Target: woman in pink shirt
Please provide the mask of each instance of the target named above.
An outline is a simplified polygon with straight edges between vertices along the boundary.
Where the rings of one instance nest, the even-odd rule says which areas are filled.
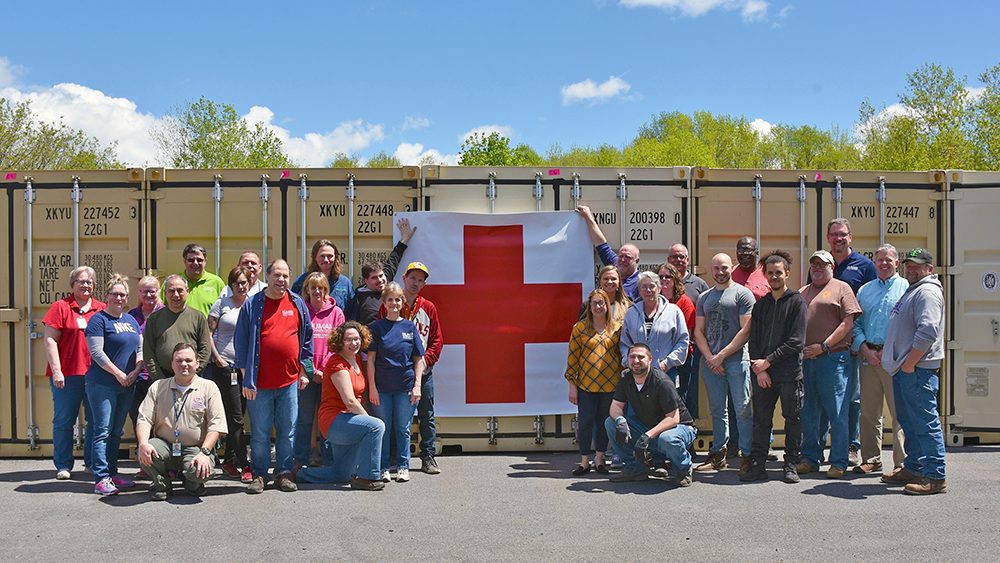
[[[329,335],[339,326],[345,322],[345,316],[342,309],[330,294],[330,287],[326,276],[319,272],[314,272],[307,275],[303,283],[302,295],[307,305],[313,330],[313,348],[314,368],[327,355]],[[311,459],[311,453],[317,444],[317,437],[314,431],[317,408],[320,402],[323,376],[321,371],[314,369],[313,378],[307,387],[299,391],[298,402],[298,416],[296,424],[293,453],[296,466],[319,465],[322,459]],[[330,454],[324,443],[320,443],[325,458]]]

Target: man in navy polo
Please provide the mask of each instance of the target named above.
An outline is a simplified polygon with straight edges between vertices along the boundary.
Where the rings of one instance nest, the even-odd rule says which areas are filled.
[[[843,218],[834,218],[829,221],[827,229],[827,239],[830,245],[832,254],[836,262],[833,274],[834,278],[847,283],[856,296],[861,286],[877,277],[877,272],[874,262],[851,248],[852,237],[849,220]],[[848,388],[850,399],[848,418],[850,437],[849,462],[850,466],[858,466],[861,462],[859,437],[861,408],[859,371],[862,357],[855,352],[852,356],[852,365],[849,371]]]

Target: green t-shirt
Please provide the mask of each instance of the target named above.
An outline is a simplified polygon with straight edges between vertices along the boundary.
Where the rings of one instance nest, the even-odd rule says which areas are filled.
[[[186,301],[186,305],[200,312],[207,318],[210,310],[213,305],[218,299],[221,293],[226,287],[226,283],[218,276],[207,271],[205,271],[197,281],[192,281],[183,271],[179,274],[188,282],[188,296]],[[165,291],[165,287],[161,289],[161,299],[166,301]]]

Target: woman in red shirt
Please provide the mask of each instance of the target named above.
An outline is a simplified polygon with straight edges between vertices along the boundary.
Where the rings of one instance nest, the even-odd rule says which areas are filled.
[[[53,460],[57,471],[56,478],[61,480],[70,479],[73,466],[73,425],[83,403],[87,423],[84,444],[84,466],[91,466],[93,433],[90,421],[92,417],[89,403],[86,399],[85,388],[85,375],[90,365],[91,357],[86,342],[84,332],[91,318],[106,307],[104,303],[92,298],[96,276],[94,270],[88,266],[79,266],[70,273],[71,294],[53,303],[43,319],[44,329],[44,346],[48,363],[46,374],[50,379],[54,405],[53,422]]]
[[[380,479],[381,449],[385,427],[383,421],[367,414],[362,402],[366,387],[366,379],[359,351],[367,348],[372,338],[366,326],[352,320],[333,330],[328,341],[329,352],[317,367],[323,374],[321,397],[318,413],[319,425],[332,451],[333,464],[316,468],[304,467],[295,475],[299,482],[322,483],[349,483],[352,489],[375,491],[383,489],[385,485]]]
[[[672,264],[664,263],[658,267],[657,271],[660,282],[661,294],[667,297],[669,302],[678,306],[682,311],[689,334],[694,334],[696,307],[694,303],[685,293],[685,288],[682,277],[679,272]],[[693,417],[697,417],[697,405],[691,403],[697,403],[697,371],[693,369],[694,347],[692,336],[686,363],[677,367],[678,381],[678,393]]]

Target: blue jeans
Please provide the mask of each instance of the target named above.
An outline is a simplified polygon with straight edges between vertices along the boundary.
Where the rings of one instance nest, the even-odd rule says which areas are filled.
[[[749,455],[752,441],[753,419],[750,398],[750,375],[749,362],[745,361],[724,362],[725,377],[711,371],[703,359],[701,365],[701,376],[707,392],[712,419],[713,437],[711,453],[722,451],[727,445],[729,440],[729,425],[727,405],[731,398],[739,432],[739,449],[745,455]]]
[[[302,467],[297,476],[300,481],[314,483],[348,483],[353,476],[366,479],[377,480],[380,476],[380,467],[382,455],[382,445],[385,427],[381,420],[372,416],[348,413],[337,415],[326,432],[326,440],[332,452],[332,460],[318,468]]]
[[[379,405],[373,405],[374,414],[384,423],[385,429],[382,440],[381,459],[381,471],[388,471],[393,461],[398,469],[409,469],[411,424],[415,411],[415,406],[411,404],[409,392],[379,392]],[[390,439],[394,435],[396,450],[390,461]]]
[[[578,402],[577,438],[580,455],[592,455],[595,450],[603,454],[607,450],[609,438],[604,426],[603,422],[609,415],[609,410],[613,396],[613,392],[589,392],[578,388]]]
[[[675,475],[686,475],[691,469],[691,459],[689,448],[696,436],[695,427],[682,424],[661,433],[657,439],[650,442],[649,453],[655,457],[663,457],[670,461]],[[634,458],[634,445],[640,434],[644,433],[650,429],[642,423],[635,414],[631,406],[626,405],[625,415],[630,429],[631,439],[625,446],[619,445],[615,439],[610,440],[613,449],[622,461],[624,465],[624,471],[630,473],[645,471],[645,467]],[[609,416],[605,421],[605,429],[610,438],[614,436],[616,427],[615,420]]]
[[[700,366],[700,354],[696,346],[693,351],[689,354],[685,363],[681,366],[677,366],[676,371],[679,383],[677,391],[681,399],[687,408],[693,419],[697,420],[699,408],[699,401],[698,368],[694,366]]]
[[[308,466],[310,456],[312,432],[317,410],[321,396],[321,385],[311,381],[306,388],[298,391],[298,409],[293,450],[294,454],[294,462],[302,466]]]
[[[421,457],[434,457],[436,450],[436,424],[434,416],[434,385],[431,369],[426,369],[423,375],[421,389],[421,398],[418,403],[417,408],[419,439],[419,449]]]
[[[79,413],[81,404],[83,404],[85,416],[84,453],[84,466],[92,466],[93,436],[93,428],[90,422],[93,418],[89,402],[86,399],[85,376],[66,376],[64,388],[60,390],[54,386],[50,377],[50,386],[52,391],[54,404],[53,421],[53,461],[57,470],[72,470],[74,465],[73,448],[73,426]]]
[[[892,377],[895,404],[898,421],[906,438],[904,467],[911,472],[930,479],[945,480],[945,445],[938,410],[937,399],[939,388],[939,378],[936,371],[917,367],[914,373],[907,373],[900,370]]]
[[[860,450],[860,426],[861,410],[860,367],[863,359],[862,355],[860,353],[852,355],[852,364],[848,382],[849,401],[848,420],[850,436],[850,445],[856,449]]]
[[[272,426],[275,431],[275,445],[276,455],[274,476],[291,472],[293,467],[293,444],[297,414],[297,385],[293,384],[277,389],[258,389],[255,400],[247,400],[247,409],[251,419],[251,465],[254,476],[267,478],[270,464],[270,437]]]
[[[848,452],[850,440],[848,425],[849,398],[847,392],[849,373],[852,363],[849,350],[826,354],[813,359],[803,359],[804,391],[804,399],[802,413],[802,425],[803,431],[802,454],[803,460],[818,467],[821,461],[825,444],[820,441],[824,431],[820,425],[820,414],[825,415],[830,422],[830,465],[844,469],[848,467]]]
[[[118,474],[118,451],[121,440],[122,431],[132,403],[135,390],[133,386],[125,387],[118,385],[104,385],[91,382],[85,384],[87,399],[91,407],[92,419],[88,426],[93,426],[92,458],[93,462],[92,469],[96,482]]]

